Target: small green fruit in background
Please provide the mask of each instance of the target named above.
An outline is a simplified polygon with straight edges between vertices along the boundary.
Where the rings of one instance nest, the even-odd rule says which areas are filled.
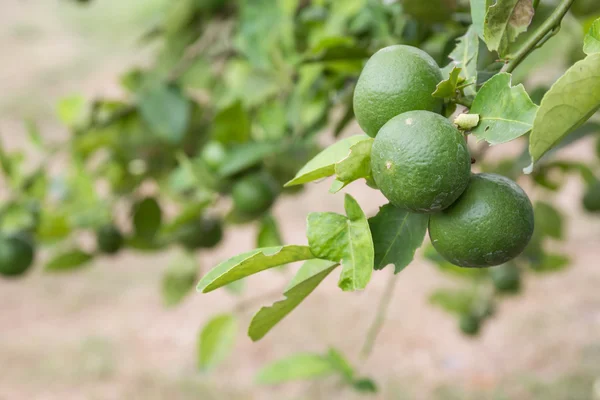
[[[108,254],[115,254],[120,251],[124,244],[124,239],[122,234],[116,226],[112,225],[106,225],[97,230],[96,235],[97,245],[98,249],[101,253]]]
[[[518,293],[521,288],[521,274],[519,269],[514,263],[508,263],[490,269],[490,275],[497,292],[511,294]]]
[[[423,51],[411,46],[397,45],[384,48],[373,55],[366,64],[358,80],[354,94],[354,110],[357,121],[363,130],[370,136],[375,137],[382,126],[392,118],[407,111],[418,110],[438,111],[441,106],[441,101],[432,96],[438,83],[443,79],[439,67],[433,58]]]
[[[466,335],[472,336],[476,336],[479,332],[481,327],[481,319],[474,315],[470,314],[464,314],[460,316],[459,323],[460,331]]]
[[[223,235],[223,225],[221,219],[214,217],[203,217],[198,220],[187,224],[181,227],[177,235],[178,241],[183,247],[189,250],[195,250],[201,248],[212,248],[221,242]]]
[[[410,111],[394,117],[381,128],[373,143],[371,158],[372,173],[377,186],[388,200],[395,206],[419,213],[430,213],[445,209],[458,199],[469,183],[471,162],[466,142],[456,127],[444,117],[428,111]]]
[[[224,161],[226,157],[226,150],[223,144],[217,141],[209,141],[204,147],[201,153],[201,158],[206,164],[210,168],[214,170],[218,170],[222,166]]]
[[[432,244],[443,257],[455,265],[465,267],[487,267],[503,264],[520,255],[529,242],[534,231],[534,215],[531,203],[525,192],[512,180],[496,174],[477,174],[472,176],[468,187],[458,200],[447,209],[431,216],[429,223],[429,233]]]
[[[32,266],[35,254],[35,248],[28,238],[22,235],[14,235],[6,237],[0,237],[0,274],[6,277],[16,277],[25,274],[31,266]]]
[[[235,210],[240,213],[249,216],[257,216],[262,214],[270,208],[276,197],[275,184],[271,178],[264,174],[257,173],[252,175],[246,176],[235,183],[232,189],[232,197]]]
[[[597,181],[588,187],[584,195],[583,200],[583,205],[585,209],[589,212],[600,212],[600,181]]]

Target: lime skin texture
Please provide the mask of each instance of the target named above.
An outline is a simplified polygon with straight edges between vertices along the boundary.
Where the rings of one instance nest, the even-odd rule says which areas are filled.
[[[434,98],[432,94],[435,90],[437,85],[443,78],[439,67],[433,58],[423,51],[415,47],[403,45],[395,45],[381,49],[370,58],[363,69],[356,85],[353,102],[354,112],[359,125],[369,136],[374,137],[385,123],[392,118],[407,111],[418,110],[439,111],[442,104],[441,99]]]
[[[440,211],[450,206],[465,191],[470,179],[471,160],[466,142],[462,135],[452,123],[440,115],[427,111],[410,111],[394,117],[383,126],[374,140],[372,148],[371,159],[372,174],[376,184],[386,198],[395,206],[417,213],[431,213]]]
[[[460,267],[489,267],[506,263],[521,254],[531,239],[534,228],[534,214],[532,205],[525,192],[513,181],[499,174],[473,174],[469,186],[457,201],[445,210],[430,217],[429,226],[429,233],[432,244],[439,253],[450,262]]]

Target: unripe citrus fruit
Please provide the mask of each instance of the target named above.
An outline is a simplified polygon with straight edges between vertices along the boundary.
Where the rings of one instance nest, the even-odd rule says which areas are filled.
[[[491,269],[491,277],[494,285],[497,291],[503,293],[519,293],[521,286],[521,276],[519,268],[512,263],[508,263]]]
[[[214,247],[222,240],[223,232],[222,222],[220,219],[213,217],[203,217],[197,221],[192,222],[185,225],[178,231],[178,242],[187,249],[192,250],[200,248],[210,248]]]
[[[390,119],[404,112],[415,110],[426,110],[433,111],[438,110],[441,104],[440,99],[436,99],[432,95],[442,78],[440,70],[433,58],[423,51],[415,47],[402,45],[396,45],[383,48],[373,55],[366,64],[357,82],[354,94],[354,110],[357,121],[361,127],[368,135],[375,137],[382,126]]]
[[[15,277],[23,274],[30,268],[33,263],[35,250],[31,242],[24,237],[17,235],[0,238],[0,274],[7,277]]]
[[[219,169],[222,165],[227,156],[225,147],[220,142],[216,141],[210,141],[206,143],[201,153],[201,158],[211,169],[215,170]]]
[[[107,225],[102,227],[96,232],[96,236],[97,246],[100,252],[107,254],[116,254],[122,247],[124,243],[124,239],[123,236],[117,227],[113,225]]]
[[[478,334],[480,330],[481,324],[481,319],[474,315],[470,314],[464,314],[460,316],[459,325],[461,332],[465,334],[465,335],[474,336]]]
[[[432,244],[441,255],[453,264],[464,267],[488,267],[506,263],[520,254],[530,241],[534,227],[534,216],[532,204],[524,191],[512,180],[496,174],[478,174],[472,176],[468,187],[456,202],[445,210],[430,217],[429,232]]]
[[[462,135],[452,123],[440,115],[427,111],[410,111],[393,118],[381,128],[373,143],[371,157],[372,175],[378,187],[384,195],[393,205],[415,212],[434,212],[442,210],[449,206],[458,198],[468,185],[470,177],[470,157],[466,143]]]
[[[275,192],[274,188],[275,184],[272,179],[262,174],[254,174],[243,178],[235,183],[232,189],[232,196],[235,210],[247,216],[254,216],[259,215],[268,210],[275,200]]]
[[[600,181],[593,184],[588,187],[583,198],[583,205],[586,210],[590,212],[600,212]]]

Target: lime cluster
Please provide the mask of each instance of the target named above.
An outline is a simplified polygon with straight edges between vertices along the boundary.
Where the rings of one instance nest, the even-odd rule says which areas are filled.
[[[392,205],[412,212],[430,214],[429,233],[432,244],[443,257],[453,264],[464,267],[488,267],[503,264],[518,256],[526,247],[533,233],[534,221],[532,205],[524,191],[514,182],[500,175],[471,173],[471,159],[464,135],[447,119],[438,113],[442,107],[440,101],[431,95],[442,78],[439,67],[428,54],[414,47],[400,45],[385,48],[374,54],[364,67],[357,83],[354,95],[354,110],[358,123],[368,135],[374,137],[371,156],[372,178],[379,189]]]

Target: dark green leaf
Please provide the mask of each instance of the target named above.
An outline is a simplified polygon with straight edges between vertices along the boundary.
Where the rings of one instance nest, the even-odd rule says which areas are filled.
[[[532,263],[532,269],[536,272],[543,273],[560,271],[564,269],[569,266],[570,262],[570,258],[566,255],[550,253],[543,253],[541,259],[537,262]]]
[[[309,247],[303,246],[289,245],[256,249],[233,257],[219,264],[205,275],[200,281],[197,286],[198,291],[206,293],[245,277],[271,268],[290,263],[315,258]]]
[[[171,85],[156,84],[143,89],[140,93],[138,98],[140,113],[151,129],[156,135],[171,143],[179,143],[183,138],[186,132],[190,117],[191,108],[189,100],[185,97],[179,88]]]
[[[212,138],[224,144],[241,143],[248,141],[250,134],[250,122],[249,117],[240,100],[238,100],[227,107],[220,110],[214,118],[212,122]]]
[[[311,250],[317,257],[340,263],[343,268],[340,278],[339,285],[344,291],[351,291],[364,289],[370,280],[374,262],[374,255],[373,242],[367,219],[357,202],[349,195],[345,196],[345,206],[347,217],[339,214],[327,212],[323,213],[310,213],[308,219],[307,236]]]
[[[327,356],[317,354],[305,353],[301,353],[273,363],[261,369],[257,376],[257,382],[261,384],[273,385],[296,380],[316,379],[327,377],[333,375],[337,372]]]
[[[162,220],[162,211],[156,199],[152,197],[148,197],[135,204],[133,208],[133,223],[136,236],[150,241],[153,239],[160,228]]]
[[[353,388],[359,392],[364,393],[377,393],[378,389],[376,384],[372,379],[368,378],[358,378],[353,384]]]
[[[480,124],[472,130],[472,134],[479,140],[485,140],[493,145],[508,142],[521,136],[531,130],[538,107],[533,103],[522,85],[511,86],[511,74],[501,73],[496,75],[485,83],[478,92],[473,102],[470,112],[480,116]]]
[[[76,270],[85,266],[93,259],[93,255],[82,250],[78,249],[74,249],[58,253],[51,257],[50,261],[46,264],[45,269],[46,271],[55,272],[60,272]]]
[[[268,307],[263,307],[253,318],[248,331],[248,334],[253,341],[259,340],[263,337],[278,323],[301,303],[329,274],[337,265],[336,263],[324,260],[316,260],[308,260],[301,268],[284,294],[287,299],[279,301]]]
[[[375,261],[374,266],[377,271],[390,264],[395,265],[395,273],[399,273],[413,260],[415,251],[421,246],[426,232],[429,219],[428,215],[411,213],[388,204],[380,208],[376,216],[369,219],[369,223],[373,239],[375,254]]]
[[[232,350],[234,345],[237,332],[237,321],[235,316],[231,314],[222,314],[212,318],[211,320],[207,322],[201,331],[198,338],[198,367],[202,370],[209,370],[213,369],[227,357]]]

